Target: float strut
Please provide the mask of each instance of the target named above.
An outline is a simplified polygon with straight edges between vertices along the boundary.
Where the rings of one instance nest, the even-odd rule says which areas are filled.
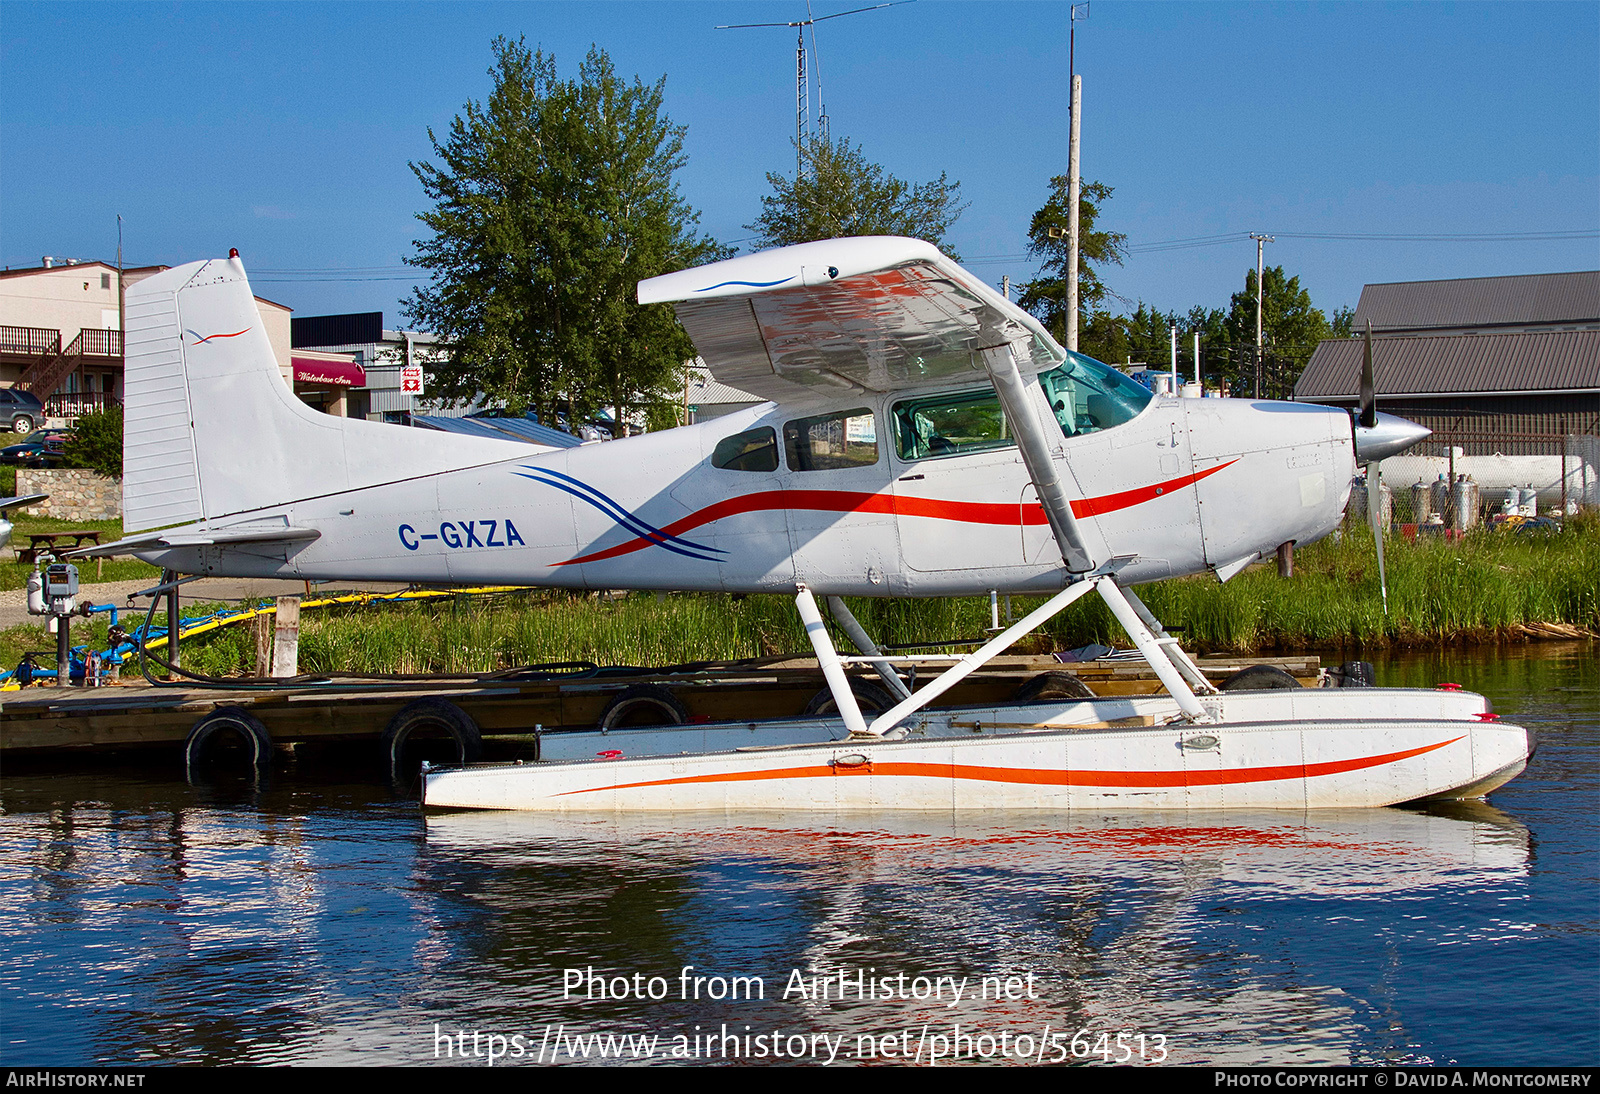
[[[1207,723],[1215,721],[1204,709],[1166,651],[1170,647],[1162,644],[1148,628],[1113,577],[1104,575],[1094,581],[1103,599],[1189,721]]]
[[[1198,667],[1175,639],[1169,635],[1156,617],[1133,591],[1119,586],[1120,591],[1143,622],[1152,631],[1163,651],[1198,693],[1216,694],[1218,689],[1210,683]]]
[[[867,634],[840,597],[830,595],[826,599],[831,614],[856,646],[859,652],[870,657],[881,656],[881,651]],[[910,696],[910,690],[888,661],[877,660],[869,662],[885,684],[902,699]]]
[[[954,665],[922,687],[916,692],[876,718],[868,730],[873,736],[881,736],[909,715],[922,708],[998,655],[1021,637],[1044,623],[1095,587],[1095,582],[1079,579],[1043,605],[996,636],[978,650],[964,656]]]
[[[796,604],[808,637],[812,644],[827,683],[832,693],[845,726],[852,736],[866,736],[868,730],[843,665],[836,652],[812,593],[801,583],[797,588]]]

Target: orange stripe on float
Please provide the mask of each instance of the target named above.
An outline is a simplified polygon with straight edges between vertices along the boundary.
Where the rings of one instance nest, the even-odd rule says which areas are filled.
[[[1383,755],[1317,763],[1207,771],[1096,771],[1050,770],[888,761],[841,768],[826,764],[745,772],[731,772],[620,784],[565,792],[557,796],[648,787],[866,775],[945,778],[1013,784],[1073,786],[1170,787],[1234,784],[1317,777],[1375,767],[1425,754],[1465,739],[1459,738]]]

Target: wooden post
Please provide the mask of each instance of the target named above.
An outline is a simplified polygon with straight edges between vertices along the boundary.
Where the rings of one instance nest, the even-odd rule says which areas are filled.
[[[259,678],[269,677],[271,668],[272,628],[267,614],[258,614],[251,620],[255,651],[253,666],[253,675]]]
[[[298,656],[299,618],[301,600],[299,596],[277,597],[276,627],[274,637],[272,663],[272,676],[276,678],[288,678],[298,675],[297,660]]]
[[[1293,577],[1293,555],[1294,541],[1286,541],[1279,546],[1277,550],[1278,573],[1281,578]]]

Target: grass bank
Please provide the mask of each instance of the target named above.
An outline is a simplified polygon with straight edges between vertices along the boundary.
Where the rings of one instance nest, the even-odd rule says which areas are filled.
[[[1572,521],[1561,533],[1534,535],[1481,532],[1459,542],[1388,543],[1389,613],[1384,615],[1378,590],[1376,555],[1369,538],[1359,532],[1297,551],[1295,577],[1281,580],[1271,566],[1253,568],[1224,585],[1204,576],[1140,587],[1140,593],[1164,622],[1179,629],[1186,646],[1201,652],[1252,653],[1292,649],[1356,649],[1516,639],[1523,624],[1562,623],[1600,632],[1600,519]],[[437,604],[361,607],[306,614],[302,621],[301,669],[307,672],[475,672],[553,661],[657,665],[810,651],[788,596],[638,595],[613,598],[543,591]],[[851,600],[851,606],[868,630],[885,643],[904,644],[981,636],[989,620],[986,597],[911,601]],[[1100,601],[1091,597],[1072,607],[1019,649],[1044,653],[1094,643],[1127,644],[1122,631]],[[186,664],[209,674],[226,675],[250,670],[255,646],[246,628],[220,632],[185,653]],[[1019,616],[1042,599],[1016,597],[1012,608]]]
[[[0,590],[23,589],[34,566],[16,561],[16,549],[28,547],[30,533],[99,530],[102,544],[122,538],[122,525],[121,521],[73,522],[52,518],[31,516],[19,512],[8,518],[13,522],[12,550],[0,553]],[[160,569],[130,558],[97,560],[80,560],[76,562],[83,582],[138,580],[159,576]]]

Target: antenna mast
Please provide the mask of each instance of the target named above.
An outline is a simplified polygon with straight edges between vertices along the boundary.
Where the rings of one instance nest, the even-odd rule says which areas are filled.
[[[817,54],[814,25],[818,22],[853,14],[895,6],[915,0],[896,0],[814,18],[810,13],[810,2],[807,0],[808,15],[805,20],[749,24],[718,25],[715,29],[744,29],[768,27],[792,27],[797,29],[796,72],[796,117],[797,183],[804,174],[805,152],[810,136],[810,91],[807,68],[807,52],[804,40],[806,27],[812,27],[812,54]],[[822,138],[827,139],[827,115],[821,99],[820,58],[818,54],[814,61],[817,73],[818,113]]]

